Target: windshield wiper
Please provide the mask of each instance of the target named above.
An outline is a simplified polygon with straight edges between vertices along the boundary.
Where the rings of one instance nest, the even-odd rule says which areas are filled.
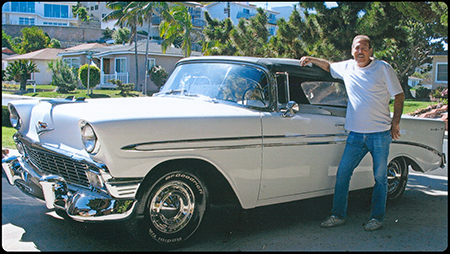
[[[165,94],[174,94],[179,93],[181,94],[187,92],[187,90],[181,89],[177,89],[175,90],[171,90],[164,93]]]
[[[171,90],[164,92],[160,92],[155,95],[164,95],[179,94],[177,93],[181,94],[186,92],[188,90],[177,89],[175,90]]]

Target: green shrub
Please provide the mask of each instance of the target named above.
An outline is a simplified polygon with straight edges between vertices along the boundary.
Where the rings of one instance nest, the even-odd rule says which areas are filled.
[[[10,116],[9,111],[7,106],[2,106],[2,126],[8,127],[12,127],[10,121]]]
[[[158,88],[160,88],[164,85],[168,78],[168,74],[166,70],[163,67],[156,65],[150,70],[150,77],[151,81],[155,83]]]
[[[119,93],[121,94],[127,94],[133,90],[135,86],[135,84],[133,83],[129,83],[123,84],[120,80],[116,80],[112,79],[107,81],[118,86],[117,88],[122,91]]]
[[[443,99],[447,98],[448,94],[446,93],[448,93],[448,89],[442,86],[437,87],[435,90],[432,91],[432,96],[435,98]],[[444,90],[447,89],[446,91]]]
[[[89,72],[89,89],[93,88],[100,83],[100,70],[97,66],[93,65],[90,65],[90,68],[88,68],[88,64],[84,64],[86,65],[81,66],[78,71],[78,77],[81,81],[82,85],[87,88],[88,82],[87,83],[88,77],[88,70]]]
[[[58,87],[58,90],[57,88],[58,93],[67,93],[75,90],[77,86],[78,82],[74,69],[69,67],[63,60],[60,60],[56,61],[52,61],[48,64],[48,68],[53,72],[52,79],[52,85]]]
[[[429,97],[431,93],[431,90],[427,88],[422,86],[423,85],[417,85],[415,91],[416,89],[416,100],[427,100],[431,99]]]

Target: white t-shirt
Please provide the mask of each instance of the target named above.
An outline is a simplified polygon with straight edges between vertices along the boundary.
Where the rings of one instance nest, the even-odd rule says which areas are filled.
[[[330,64],[330,70],[332,77],[343,79],[349,99],[347,109],[345,128],[350,131],[361,133],[370,133],[386,131],[390,129],[391,120],[390,116],[389,103],[391,97],[403,92],[403,91],[395,72],[391,66],[386,61],[372,59],[371,63],[365,67],[358,67],[355,59]]]

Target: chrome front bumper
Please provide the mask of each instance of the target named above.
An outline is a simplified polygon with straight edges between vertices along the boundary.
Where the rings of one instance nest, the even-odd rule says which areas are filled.
[[[20,157],[13,156],[2,160],[2,166],[10,184],[16,186],[25,193],[32,196],[45,201],[47,208],[52,209],[60,209],[65,210],[69,217],[77,221],[95,221],[118,220],[124,219],[130,216],[135,208],[136,200],[133,198],[115,198],[105,193],[94,188],[90,189],[69,184],[66,181],[63,177],[54,175],[40,175],[33,167]]]

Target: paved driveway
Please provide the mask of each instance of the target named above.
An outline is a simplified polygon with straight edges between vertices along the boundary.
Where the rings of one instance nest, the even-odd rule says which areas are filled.
[[[340,227],[328,229],[319,228],[319,223],[327,216],[331,208],[332,196],[323,197],[254,209],[248,211],[212,208],[211,215],[194,239],[177,250],[184,251],[256,251],[260,250],[309,251],[359,251],[363,250],[376,251],[444,251],[448,246],[448,176],[411,173],[405,194],[398,203],[388,205],[387,212],[383,229],[373,232],[365,232],[362,227],[370,214],[370,197],[363,193],[352,193],[350,197],[347,223]],[[31,250],[46,251],[134,251],[155,250],[159,247],[136,241],[126,228],[128,222],[85,224],[64,220],[54,212],[47,210],[44,203],[27,196],[14,187],[7,184],[6,178],[2,176],[2,248],[7,251],[27,251]]]

